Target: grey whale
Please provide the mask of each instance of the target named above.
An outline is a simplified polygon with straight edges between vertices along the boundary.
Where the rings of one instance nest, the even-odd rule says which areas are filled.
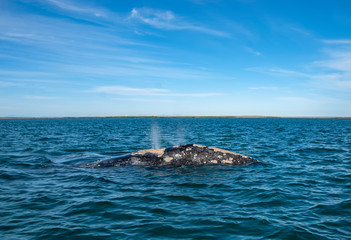
[[[208,147],[203,145],[193,144],[187,144],[171,147],[172,148],[152,149],[142,150],[129,154],[110,159],[97,161],[89,163],[80,164],[79,167],[88,168],[94,168],[115,167],[129,165],[158,166],[170,166],[193,165],[220,164],[224,164],[241,165],[258,162],[260,162],[253,158],[240,154],[226,150],[213,147]]]

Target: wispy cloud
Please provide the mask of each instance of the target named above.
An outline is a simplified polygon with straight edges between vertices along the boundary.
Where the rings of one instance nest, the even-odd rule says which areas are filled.
[[[35,37],[35,35],[31,33],[26,33],[12,32],[8,32],[4,34],[6,36],[12,38],[10,37],[17,38],[31,38]]]
[[[164,10],[160,10],[148,8],[133,8],[130,14],[129,19],[133,19],[140,22],[151,26],[155,28],[167,30],[187,30],[201,32],[207,34],[223,37],[231,37],[228,33],[201,26],[184,20],[180,17],[175,15],[172,11]]]
[[[287,101],[292,102],[311,102],[314,100],[308,99],[310,98],[300,97],[280,97],[279,100]]]
[[[188,67],[180,66],[159,65],[155,64],[143,64],[141,63],[135,64],[124,63],[114,64],[110,64],[106,66],[101,66],[94,64],[96,66],[91,66],[77,65],[73,66],[65,64],[57,65],[62,69],[68,72],[83,74],[89,76],[103,76],[126,77],[138,77],[136,78],[144,77],[142,78],[150,77],[154,79],[164,79],[181,81],[192,80],[206,80],[220,77],[224,79],[227,78],[219,73],[212,72],[208,70],[196,69],[192,69]]]
[[[351,48],[348,49],[332,50],[327,51],[329,58],[325,60],[322,60],[313,62],[314,65],[324,67],[330,69],[330,70],[339,71],[346,73],[351,73]]]
[[[327,44],[333,44],[333,48],[327,48],[325,51],[327,55],[327,58],[322,60],[316,61],[311,64],[314,66],[319,70],[325,72],[320,79],[320,84],[334,90],[349,91],[351,90],[351,41],[345,40],[332,40],[335,42],[330,42]],[[339,44],[335,46],[334,44]]]
[[[300,26],[298,26],[293,24],[289,24],[288,26],[288,30],[289,29],[294,32],[298,34],[304,35],[308,37],[313,37],[314,34],[309,31],[305,29]]]
[[[2,88],[8,87],[21,86],[24,84],[10,82],[8,81],[0,81],[0,87],[4,87]]]
[[[163,99],[158,99],[152,98],[152,99],[144,97],[145,98],[134,98],[127,97],[123,98],[114,98],[114,100],[128,102],[142,102],[142,103],[146,102],[153,103],[167,103],[176,102],[173,100],[167,99],[161,98]]]
[[[170,91],[165,89],[151,88],[133,88],[121,86],[101,86],[94,89],[92,90],[95,92],[103,93],[120,95],[133,96],[158,96],[163,95],[169,92]]]
[[[330,44],[351,44],[351,39],[326,39],[322,40],[323,43]]]
[[[76,4],[71,1],[63,0],[47,0],[46,2],[55,6],[59,8],[64,10],[73,12],[86,14],[91,15],[95,17],[106,17],[106,10],[99,9],[95,7],[89,7],[83,6]]]
[[[253,71],[279,77],[293,77],[297,79],[309,79],[311,84],[318,88],[324,88],[332,90],[345,91],[351,91],[351,46],[348,40],[329,40],[325,43],[329,46],[331,43],[333,47],[328,47],[324,49],[326,55],[323,59],[315,61],[307,65],[303,70],[299,71],[275,67],[276,68],[255,67],[245,69],[249,71]],[[333,46],[336,44],[340,44],[343,46]]]
[[[332,62],[318,62],[318,67],[319,71],[316,70],[308,73],[285,69],[279,68],[249,68],[245,70],[253,71],[279,77],[291,77],[313,80],[312,84],[317,88],[325,88],[333,90],[344,91],[351,91],[351,72],[347,71],[329,72],[338,69],[349,68],[349,66],[343,62],[339,62],[339,63],[331,61]],[[322,65],[324,67],[324,71],[320,69]],[[314,63],[317,64],[317,62]]]
[[[46,96],[42,96],[35,95],[31,96],[26,96],[23,98],[34,100],[49,100],[62,99],[58,97]]]
[[[9,75],[10,76],[20,76],[24,77],[33,76],[31,77],[45,76],[52,75],[52,73],[45,72],[33,71],[18,71],[4,70],[0,69],[0,76],[5,76]]]
[[[121,24],[113,24],[108,27],[96,25],[89,25],[81,22],[69,21],[65,19],[48,17],[43,15],[21,15],[13,13],[14,14],[2,14],[0,9],[0,39],[16,42],[23,45],[35,45],[39,47],[66,46],[73,46],[79,49],[83,46],[91,46],[92,42],[95,46],[98,44],[102,46],[108,46],[112,45],[116,46],[127,45],[145,45],[142,43],[124,38],[114,33],[111,29],[114,30],[117,26],[121,26]],[[19,17],[24,21],[17,21]]]
[[[253,49],[253,48],[250,47],[246,47],[246,50],[250,53],[257,56],[261,56],[262,54],[262,53],[258,51]]]
[[[276,67],[271,68],[259,67],[249,67],[251,68],[247,68],[244,70],[250,71],[262,73],[277,76],[286,77],[290,76],[301,77],[310,77],[310,75],[302,72],[292,70]]]
[[[209,3],[215,3],[219,1],[220,0],[189,0],[192,2],[196,4],[200,4],[201,5]]]
[[[315,34],[311,31],[310,30],[305,28],[299,24],[294,23],[296,22],[287,21],[286,19],[273,17],[274,16],[266,16],[266,22],[268,26],[269,27],[274,31],[280,34],[286,35],[292,37],[290,36],[294,36],[294,40],[297,37],[301,37],[305,41],[308,39],[313,39],[315,38]]]
[[[262,86],[260,87],[250,87],[249,90],[256,90],[254,91],[258,90],[262,90],[273,91],[280,89],[278,87],[272,86]]]
[[[346,104],[347,107],[347,105],[351,105],[351,101],[347,99],[343,98],[339,98],[322,95],[314,94],[306,97],[304,96],[286,96],[277,98],[277,100],[283,101],[300,104],[315,104],[319,106],[325,106],[330,105],[341,106]]]
[[[93,92],[118,95],[127,96],[157,96],[178,97],[205,97],[223,95],[220,93],[179,93],[171,91],[167,89],[153,88],[134,88],[122,86],[101,86],[93,89],[92,92]]]

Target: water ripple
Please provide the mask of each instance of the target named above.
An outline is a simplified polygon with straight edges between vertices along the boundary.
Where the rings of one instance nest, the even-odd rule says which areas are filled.
[[[351,239],[351,172],[350,168],[351,154],[351,120],[303,119],[88,119],[38,119],[34,120],[1,120],[0,169],[0,234],[3,239],[245,239]],[[133,166],[105,169],[82,169],[74,167],[79,163],[104,159],[150,147],[155,136],[163,147],[169,147],[173,143],[196,143],[229,149],[261,160],[261,163],[244,166],[149,167]],[[150,135],[156,120],[158,125],[157,136]]]

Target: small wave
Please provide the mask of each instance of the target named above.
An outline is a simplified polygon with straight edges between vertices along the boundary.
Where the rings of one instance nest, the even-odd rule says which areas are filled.
[[[5,239],[185,239],[350,239],[351,198],[350,143],[351,130],[349,121],[330,120],[236,119],[176,119],[177,123],[184,123],[184,142],[198,142],[205,145],[222,146],[259,159],[260,163],[238,167],[227,165],[164,167],[125,166],[120,168],[84,169],[75,167],[78,163],[91,162],[150,147],[150,128],[154,122],[147,119],[77,119],[73,120],[41,120],[9,121],[0,128],[2,139],[0,159],[0,236]],[[177,129],[173,119],[163,119],[158,122],[160,129],[160,144],[165,143],[173,137]],[[57,134],[59,139],[53,139]]]
[[[192,197],[191,196],[183,195],[167,195],[169,196],[165,196],[165,200],[166,199],[173,201],[177,201],[186,202],[188,203],[201,201],[201,199]]]
[[[23,180],[29,180],[33,179],[32,175],[28,173],[26,173],[22,171],[13,171],[15,170],[10,171],[3,169],[1,169],[0,176],[0,180],[8,181]]]
[[[86,152],[86,149],[82,148],[67,148],[63,150],[66,152],[72,153],[81,152]]]
[[[320,235],[315,232],[310,231],[308,228],[300,226],[288,226],[288,225],[281,228],[279,229],[274,233],[267,236],[266,235],[267,239],[315,239],[317,240],[322,239],[326,239],[326,238]]]
[[[94,161],[107,159],[110,157],[108,156],[96,153],[93,153],[87,152],[79,154],[75,153],[67,155],[67,154],[56,156],[58,157],[53,158],[53,161],[58,162],[64,164],[71,165],[80,164],[78,163],[92,162]]]
[[[63,180],[67,182],[71,182],[73,181],[78,182],[84,185],[91,184],[97,185],[102,184],[116,184],[116,182],[106,177],[92,175],[90,174],[83,174],[80,172],[77,173],[79,174],[72,174]]]
[[[177,215],[177,214],[173,212],[163,208],[153,208],[148,211],[152,214],[155,214],[163,216],[173,216]]]
[[[241,207],[258,208],[268,208],[281,207],[286,205],[290,205],[291,203],[292,202],[285,200],[287,199],[270,199],[272,200],[265,201],[261,201],[249,203],[245,203],[240,205]]]
[[[205,183],[194,183],[188,182],[190,183],[184,182],[186,183],[180,183],[176,185],[177,187],[186,188],[196,189],[201,188],[199,189],[209,187],[209,185]]]
[[[314,206],[309,209],[317,214],[321,214],[331,216],[347,216],[351,215],[351,199],[349,199],[347,200],[341,201],[336,203],[322,204],[318,204]]]
[[[105,212],[109,210],[110,209],[115,209],[117,206],[114,202],[110,201],[102,200],[98,200],[96,201],[91,201],[73,204],[64,209],[62,213],[63,216],[66,217],[81,215],[86,215],[93,214],[99,212]]]
[[[338,148],[334,148],[318,147],[314,147],[310,148],[306,148],[294,150],[297,152],[306,153],[312,153],[310,152],[317,153],[339,153],[346,152],[346,150]]]
[[[50,141],[60,140],[60,138],[54,137],[41,137],[43,138],[39,138],[37,141],[43,142]]]

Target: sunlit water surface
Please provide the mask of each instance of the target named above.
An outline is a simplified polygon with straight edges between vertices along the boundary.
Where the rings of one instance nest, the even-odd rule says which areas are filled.
[[[0,239],[245,239],[351,239],[351,120],[343,119],[22,119],[18,120],[0,120]],[[195,143],[227,149],[259,159],[262,163],[243,166],[220,165],[176,167],[151,167],[133,166],[99,169],[83,169],[75,166],[80,163],[103,159],[157,146],[166,147],[186,143]]]

